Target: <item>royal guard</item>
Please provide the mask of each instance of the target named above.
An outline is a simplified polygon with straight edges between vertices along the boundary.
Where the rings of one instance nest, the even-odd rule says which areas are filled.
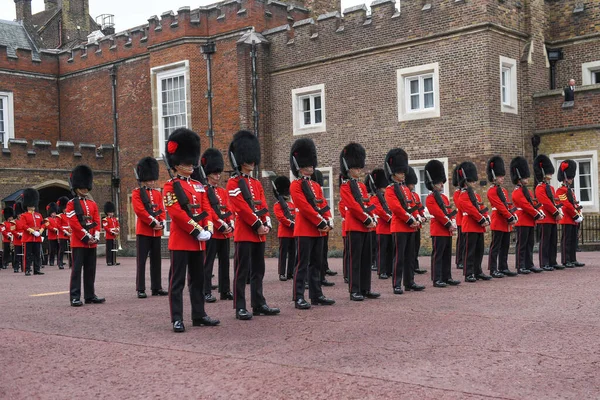
[[[581,224],[584,218],[582,213],[582,209],[577,200],[572,186],[577,170],[577,163],[573,160],[569,159],[561,162],[558,169],[557,178],[561,185],[556,192],[560,202],[563,206],[564,217],[558,222],[562,225],[561,252],[561,268],[583,267],[586,264],[576,261],[577,233],[579,224]]]
[[[415,232],[414,271],[415,274],[426,274],[428,270],[420,269],[419,260],[418,261],[421,245],[421,228],[428,220],[425,214],[425,208],[422,203],[419,195],[415,190],[416,186],[418,183],[418,178],[414,169],[409,166],[407,175],[406,176],[406,185],[409,189],[415,206],[415,209],[412,216],[419,222],[419,226]]]
[[[508,255],[510,244],[510,234],[514,226],[517,222],[516,209],[510,201],[508,191],[502,187],[506,173],[504,161],[500,156],[493,156],[487,163],[486,171],[488,180],[492,183],[487,192],[488,200],[492,207],[491,222],[490,226],[492,233],[492,240],[490,245],[488,261],[488,266],[491,276],[495,278],[501,278],[505,276],[517,276],[516,272],[509,270],[508,263]]]
[[[70,244],[71,240],[71,230],[68,217],[65,212],[66,207],[69,201],[69,197],[63,196],[58,199],[57,203],[59,210],[58,219],[57,223],[59,224],[58,241],[59,247],[57,263],[59,269],[64,269],[64,258],[66,254],[70,269],[73,261],[72,257],[72,253]]]
[[[274,205],[274,213],[279,223],[278,228],[279,250],[278,266],[279,278],[280,281],[286,281],[293,278],[296,261],[296,249],[297,245],[294,236],[294,231],[296,216],[296,208],[290,196],[290,180],[285,176],[277,176],[273,183],[274,188],[273,192],[277,201]]]
[[[24,272],[24,261],[23,232],[23,221],[21,218],[21,216],[25,211],[22,204],[22,200],[20,199],[13,205],[14,215],[15,215],[14,224],[12,228],[14,250],[13,255],[13,267],[16,272]]]
[[[97,204],[87,197],[93,186],[93,171],[86,165],[79,165],[74,168],[71,174],[71,186],[75,197],[68,202],[65,211],[72,234],[70,240],[73,263],[70,282],[70,305],[76,308],[83,305],[80,299],[81,295],[81,280],[83,271],[83,291],[86,304],[97,304],[104,303],[105,299],[97,296],[95,292],[96,259],[97,247],[100,237],[100,219]]]
[[[431,191],[426,200],[426,207],[431,215],[430,224],[430,234],[432,242],[431,269],[431,276],[434,287],[444,288],[450,285],[455,286],[460,284],[460,281],[452,279],[451,271],[452,255],[452,236],[456,233],[457,229],[455,218],[457,212],[451,209],[448,197],[443,193],[446,180],[446,172],[443,163],[437,160],[431,160],[425,166],[425,183],[427,188]]]
[[[392,218],[390,230],[394,238],[395,249],[392,282],[394,294],[403,294],[402,283],[407,291],[422,291],[426,287],[416,284],[414,280],[415,240],[415,233],[419,226],[419,222],[412,215],[416,209],[410,190],[406,185],[405,181],[409,166],[407,153],[402,148],[394,148],[387,153],[384,164],[384,170],[388,179],[391,183],[386,189],[385,198],[392,213]]]
[[[539,258],[540,268],[532,268],[532,272],[551,271],[557,266],[557,224],[563,218],[562,205],[555,197],[555,190],[550,183],[555,170],[551,161],[546,155],[540,154],[535,158],[533,166],[535,176],[538,183],[535,189],[535,197],[542,206],[539,210],[543,210],[545,217],[538,220],[537,223],[540,228]]]
[[[183,320],[183,291],[187,276],[191,305],[193,326],[217,326],[221,321],[207,317],[204,306],[203,284],[204,278],[203,265],[205,248],[205,242],[211,238],[213,230],[213,223],[217,218],[210,206],[205,187],[198,181],[191,178],[194,168],[199,163],[200,153],[200,138],[195,132],[180,127],[171,133],[168,140],[166,159],[169,174],[173,177],[165,185],[163,190],[165,207],[171,218],[170,232],[168,246],[171,256],[169,299],[171,318],[174,332],[185,332]],[[172,170],[176,175],[172,176]]]
[[[452,184],[455,189],[453,196],[453,202],[457,212],[456,217],[457,231],[455,260],[455,264],[457,269],[464,269],[464,263],[463,259],[464,255],[464,247],[465,239],[461,229],[462,221],[462,212],[459,206],[459,198],[461,193],[464,188],[463,184],[458,178],[458,167],[461,165],[457,165],[454,169],[452,173]]]
[[[371,187],[371,191],[374,193],[371,204],[375,206],[374,212],[377,218],[376,235],[377,263],[379,279],[388,279],[392,275],[394,250],[393,239],[390,229],[392,217],[392,212],[389,207],[385,198],[385,191],[389,183],[387,178],[383,169],[374,169],[368,177],[368,181]]]
[[[529,274],[534,267],[533,260],[533,253],[535,229],[535,221],[544,218],[544,212],[538,209],[540,205],[535,203],[527,186],[529,182],[530,170],[527,161],[524,157],[518,156],[511,161],[510,168],[510,172],[511,180],[516,186],[512,194],[513,203],[516,208],[517,223],[515,224],[516,236],[516,246],[515,255],[517,272],[520,274]]]
[[[355,143],[350,143],[344,147],[340,155],[340,168],[345,180],[340,186],[340,196],[347,210],[345,221],[348,240],[349,280],[350,300],[355,301],[361,301],[367,298],[374,299],[380,297],[380,294],[371,290],[371,248],[369,238],[369,231],[377,226],[374,211],[375,207],[370,204],[370,200],[368,196],[366,187],[363,182],[359,181],[360,174],[365,165],[366,153],[362,145]]]
[[[216,227],[210,240],[206,242],[206,254],[204,266],[204,293],[206,302],[213,302],[217,299],[211,294],[213,267],[216,255],[218,258],[218,289],[221,300],[233,300],[230,281],[230,263],[229,259],[230,239],[233,235],[234,223],[233,214],[230,210],[227,190],[219,185],[224,167],[223,156],[219,150],[212,148],[208,148],[201,157],[201,167],[204,173],[202,179],[204,181],[210,205],[217,217]]]
[[[348,246],[345,217],[346,218],[347,209],[344,204],[341,198],[338,204],[338,209],[341,219],[341,230],[343,245],[343,254],[342,258],[343,268],[343,273],[344,283],[349,284],[349,273],[348,268],[349,264],[348,255]],[[341,173],[338,180],[339,188],[341,188],[341,186],[345,181],[344,177]]]
[[[116,209],[114,203],[110,202],[105,202],[104,209],[105,216],[102,220],[102,228],[105,232],[106,244],[106,262],[107,266],[120,265],[116,260],[117,252],[118,248],[117,243],[117,238],[120,232],[120,225],[118,220],[115,216]]]
[[[22,238],[24,250],[24,260],[25,276],[31,276],[33,264],[33,275],[41,275],[45,274],[41,270],[42,261],[41,256],[42,235],[45,230],[45,224],[42,216],[37,210],[39,203],[39,192],[31,188],[26,188],[23,193],[22,204],[25,211],[20,217],[23,229],[23,236]]]
[[[9,263],[13,264],[14,255],[13,236],[12,229],[14,225],[14,210],[10,207],[5,207],[2,211],[3,216],[4,220],[0,227],[2,233],[3,249],[3,253],[2,268],[7,269]],[[19,272],[16,268],[14,272]]]
[[[159,177],[159,164],[153,157],[144,157],[137,164],[134,170],[139,187],[132,191],[132,201],[133,209],[137,217],[136,228],[136,289],[138,298],[147,298],[145,282],[146,264],[148,257],[150,258],[150,277],[152,296],[165,296],[169,293],[163,289],[161,282],[161,240],[165,223],[165,211],[161,192],[155,188]]]
[[[294,235],[297,241],[297,264],[294,271],[294,290],[293,299],[297,309],[309,309],[313,305],[333,305],[335,301],[324,296],[321,288],[323,263],[324,238],[333,227],[332,216],[321,187],[318,183],[311,179],[317,165],[317,153],[313,140],[303,138],[295,141],[291,147],[290,156],[290,168],[296,179],[290,185],[290,194],[297,211]],[[308,280],[310,303],[304,299],[306,279]]]
[[[60,218],[56,217],[59,211],[57,203],[52,202],[47,205],[46,209],[47,213],[47,217],[45,221],[46,232],[48,244],[48,264],[53,267],[55,259],[59,260],[58,259],[58,235],[60,228]]]
[[[475,282],[478,280],[490,280],[492,277],[483,273],[482,268],[482,262],[484,254],[484,234],[491,221],[487,209],[483,204],[480,196],[474,190],[475,186],[479,179],[477,169],[474,163],[466,161],[462,163],[458,171],[459,180],[465,181],[465,190],[461,192],[459,199],[460,208],[463,212],[462,231],[465,235],[465,247],[463,260],[465,264],[464,273],[466,282]]]
[[[370,261],[371,267],[371,271],[378,271],[379,267],[378,265],[377,248],[377,227],[369,229],[368,238],[371,251]],[[365,176],[364,184],[367,190],[369,201],[372,204],[375,193],[369,179],[370,173]],[[378,217],[375,213],[375,216],[376,223],[378,223]]]
[[[329,268],[328,256],[329,248],[329,231],[325,237],[324,235],[323,256],[323,260],[321,272],[321,285],[329,287],[336,286],[334,282],[327,281],[326,276],[334,276],[338,273]],[[323,175],[321,171],[316,168],[311,176],[311,179],[319,184],[324,192],[324,179]]]

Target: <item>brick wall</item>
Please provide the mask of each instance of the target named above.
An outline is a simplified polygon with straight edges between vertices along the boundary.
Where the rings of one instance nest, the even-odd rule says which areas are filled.
[[[546,1],[546,5],[549,18],[548,31],[547,35],[549,40],[554,41],[567,39],[579,36],[590,35],[600,33],[600,2],[593,0],[562,0],[558,1]],[[580,13],[574,13],[575,5],[581,2],[584,6],[584,11]]]
[[[542,131],[581,126],[600,125],[600,115],[598,112],[600,105],[600,85],[588,86],[575,93],[575,100],[574,107],[563,109],[562,106],[564,99],[562,95],[562,89],[536,94],[534,99],[536,112],[535,113],[535,121],[537,131]]]

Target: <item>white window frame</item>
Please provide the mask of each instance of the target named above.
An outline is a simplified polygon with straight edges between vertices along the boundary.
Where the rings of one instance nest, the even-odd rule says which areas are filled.
[[[316,169],[322,172],[328,172],[330,177],[329,182],[329,189],[331,197],[331,199],[326,199],[329,206],[331,210],[330,211],[332,215],[333,218],[334,214],[334,211],[335,207],[332,203],[335,199],[335,194],[333,191],[334,187],[333,182],[333,171],[332,167],[317,167]],[[291,170],[289,170],[289,177],[292,182],[298,178],[293,174]]]
[[[515,59],[500,56],[499,60],[500,66],[499,65],[500,81],[500,96],[501,112],[505,113],[518,114],[518,109],[517,64]],[[508,69],[509,71],[509,80],[507,88],[506,86],[507,94],[507,99],[503,99],[502,91],[503,87],[503,79],[504,71]]]
[[[440,117],[440,101],[439,78],[439,63],[434,63],[411,67],[400,69],[397,70],[398,114],[398,121],[407,121]],[[409,81],[419,76],[420,88],[422,88],[422,78],[429,76],[433,77],[433,87],[434,107],[425,109],[413,110],[410,109],[410,98]],[[420,105],[424,104],[423,99],[423,93],[420,89]]]
[[[293,89],[291,93],[292,95],[293,135],[300,135],[324,132],[326,131],[326,112],[325,89],[325,85],[323,84],[316,85],[300,88]],[[302,99],[309,97],[311,98],[311,103],[313,106],[311,113],[311,121],[314,121],[314,97],[319,94],[321,98],[321,123],[316,123],[308,125],[305,125],[303,115],[301,117],[302,109]]]
[[[600,84],[600,82],[593,82],[593,73],[600,72],[600,61],[595,61],[582,64],[582,85],[587,85]]]
[[[598,181],[598,154],[597,150],[589,150],[589,151],[549,154],[549,157],[558,171],[559,163],[566,159],[572,159],[576,161],[590,159],[591,161],[591,176],[592,190],[591,197],[592,201],[586,202],[581,201],[580,203],[584,212],[600,212],[600,206],[598,198],[599,194]],[[579,167],[575,179],[575,187],[577,198],[580,201],[579,192]],[[552,180],[553,186],[558,187],[560,183],[557,180],[557,174],[554,174]]]
[[[153,113],[156,118],[154,123],[156,135],[155,136],[156,141],[154,145],[155,158],[161,159],[166,150],[165,147],[166,138],[164,132],[164,126],[162,104],[162,80],[165,79],[183,75],[185,88],[186,123],[185,128],[191,129],[191,106],[190,69],[188,59],[174,63],[151,68],[153,96]]]
[[[3,104],[4,109],[6,114],[5,116],[5,129],[6,135],[3,140],[2,147],[7,148],[10,139],[14,138],[14,98],[12,92],[4,92],[0,91],[0,100]]]
[[[423,170],[425,166],[431,159],[421,159],[419,160],[410,160],[409,165],[415,169],[415,172],[419,181],[416,186],[416,188],[419,188],[419,191],[417,191],[421,199],[423,206],[425,207],[425,196],[420,192],[420,175],[419,170]],[[443,163],[447,176],[447,180],[443,187],[443,193],[450,199],[449,191],[448,170],[448,157],[442,158],[434,158]],[[428,195],[429,195],[429,191],[426,193],[423,194]]]

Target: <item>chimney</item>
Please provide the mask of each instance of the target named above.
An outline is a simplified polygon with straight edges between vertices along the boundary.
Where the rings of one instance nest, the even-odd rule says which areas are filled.
[[[32,15],[31,6],[31,0],[14,0],[16,5],[16,16],[17,21],[26,21],[26,22],[30,21]]]
[[[58,0],[44,0],[45,8],[46,11],[50,10],[54,10],[57,9],[58,5]]]

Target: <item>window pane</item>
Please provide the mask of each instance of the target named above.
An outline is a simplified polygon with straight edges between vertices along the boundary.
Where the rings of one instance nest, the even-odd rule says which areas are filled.
[[[315,124],[321,123],[322,121],[322,114],[321,110],[316,110],[315,113]]]
[[[424,92],[433,92],[433,78],[431,77],[427,78],[426,77],[423,81],[424,87]]]
[[[418,110],[419,108],[419,98],[418,94],[416,95],[412,95],[411,98],[411,110]]]
[[[502,95],[502,102],[506,104],[507,102],[507,92],[506,87],[502,87],[501,91]]]
[[[424,95],[424,108],[433,108],[434,106],[434,97],[433,93],[428,93]]]
[[[592,84],[595,84],[600,83],[600,71],[596,71],[592,73]]]
[[[305,111],[309,111],[311,109],[310,104],[310,98],[303,98],[302,101],[302,106],[303,104],[302,110]]]
[[[320,110],[321,108],[321,96],[315,96],[314,99],[314,109],[316,110]]]
[[[578,162],[578,170],[580,175],[590,175],[591,173],[591,162],[589,161],[582,161]]]
[[[418,79],[414,79],[409,81],[410,83],[410,93],[413,94],[418,94],[419,92],[419,83]]]
[[[310,125],[311,123],[311,115],[310,111],[306,111],[302,114],[304,114],[304,125]]]

